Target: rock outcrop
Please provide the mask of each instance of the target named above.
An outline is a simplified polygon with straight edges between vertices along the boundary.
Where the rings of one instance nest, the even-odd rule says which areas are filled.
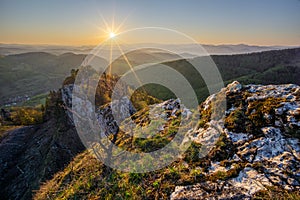
[[[124,150],[136,152],[151,152],[160,149],[170,142],[177,133],[178,127],[182,118],[196,117],[200,121],[185,132],[185,137],[182,142],[193,141],[188,150],[169,166],[153,172],[137,174],[131,173],[124,173],[113,169],[109,169],[87,152],[78,155],[62,172],[58,173],[37,192],[36,199],[54,198],[79,198],[84,199],[121,197],[122,198],[150,199],[161,198],[182,199],[252,199],[272,189],[286,193],[292,193],[300,190],[300,156],[299,133],[300,87],[296,85],[242,85],[237,82],[233,82],[216,94],[212,95],[199,106],[199,110],[189,110],[182,105],[179,99],[172,99],[159,103],[151,105],[147,108],[136,111],[128,98],[124,97],[117,101],[97,107],[95,113],[96,119],[103,130],[103,137],[112,135],[116,136],[113,142]],[[71,106],[69,99],[71,90],[65,88],[60,95],[64,95],[61,102],[64,111],[70,119],[72,112],[68,113]],[[226,98],[226,110],[220,107],[220,94],[224,94]],[[134,122],[129,132],[123,127],[128,120]],[[211,117],[213,109],[220,109],[217,114],[224,113],[215,118]],[[133,130],[139,135],[132,135]],[[76,165],[76,170],[72,168]]]
[[[296,191],[300,189],[300,146],[299,142],[300,118],[300,87],[296,85],[248,85],[242,86],[239,82],[234,82],[226,87],[223,91],[226,95],[227,105],[226,116],[223,122],[218,122],[222,128],[220,133],[223,137],[219,140],[226,140],[225,148],[230,149],[229,155],[227,159],[222,159],[222,156],[210,157],[214,154],[209,153],[204,159],[210,160],[210,165],[203,169],[206,179],[194,185],[182,186],[176,186],[175,191],[171,194],[170,199],[251,199],[257,192],[265,190],[271,186],[280,188],[290,191]],[[197,130],[190,133],[192,140],[206,145],[203,137],[211,128],[209,119],[205,124]],[[210,96],[202,105],[202,111],[209,108],[212,103]],[[217,143],[214,151],[219,148]]]
[[[202,124],[196,130],[192,129],[187,132],[186,138],[201,144],[207,151],[198,156],[209,161],[209,165],[201,169],[206,178],[202,182],[186,186],[176,186],[175,190],[171,195],[171,199],[250,199],[258,192],[273,186],[292,191],[300,189],[300,151],[299,138],[300,116],[300,87],[296,85],[247,85],[243,86],[237,82],[233,82],[219,92],[226,95],[227,110],[225,118],[216,121],[209,118],[210,111],[218,100],[218,94],[213,95],[200,105],[200,113]],[[129,99],[125,97],[119,101],[115,101],[96,110],[98,122],[106,135],[118,133],[119,127],[113,115],[113,110],[121,122],[136,112]],[[152,106],[151,110],[159,109],[164,113],[156,115],[167,121],[171,118],[177,118],[181,105],[179,100],[170,100]],[[63,88],[62,98],[66,106],[70,107],[70,86]],[[220,140],[227,140],[223,144],[227,157],[219,154],[223,151],[217,151]],[[193,114],[188,109],[184,108],[181,116]],[[165,127],[161,126],[157,131],[163,131]]]
[[[211,161],[209,165],[201,169],[205,177],[204,181],[193,185],[183,186],[177,186],[170,199],[250,199],[258,192],[266,189],[271,186],[279,187],[285,190],[300,190],[300,151],[299,138],[300,116],[300,87],[296,85],[247,85],[243,86],[237,82],[233,82],[219,92],[226,95],[227,108],[225,118],[216,121],[209,118],[210,111],[218,100],[218,94],[213,95],[200,105],[200,115],[203,122],[196,130],[192,129],[187,132],[186,138],[204,146],[206,150],[199,157]],[[96,110],[98,122],[106,135],[118,133],[119,127],[113,115],[113,110],[120,123],[136,111],[128,98],[124,97],[119,101],[115,101]],[[179,100],[170,100],[152,106],[151,110],[159,109],[164,113],[156,115],[167,121],[171,118],[177,118],[181,105]],[[70,100],[72,88],[65,86],[62,91],[62,97],[64,104],[70,108],[71,104]],[[226,140],[223,144],[227,157],[221,156],[222,151],[216,151],[219,147],[217,141]],[[188,109],[184,108],[181,116],[193,114]],[[67,109],[67,114],[71,119],[71,114]],[[161,126],[161,132],[166,127]]]

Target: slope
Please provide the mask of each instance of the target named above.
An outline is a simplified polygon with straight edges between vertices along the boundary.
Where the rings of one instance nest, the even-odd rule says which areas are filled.
[[[187,132],[186,137],[192,140],[192,144],[185,154],[170,165],[154,172],[144,173],[125,173],[106,167],[88,151],[78,155],[64,170],[56,174],[53,179],[45,183],[35,195],[35,199],[153,199],[186,199],[197,198],[228,199],[228,197],[235,199],[265,199],[276,198],[295,199],[299,198],[299,174],[300,156],[299,133],[300,87],[296,85],[242,85],[236,81],[225,88],[218,94],[214,94],[201,104],[199,109],[201,117],[197,128]],[[118,132],[120,140],[116,140],[116,144],[132,152],[132,147],[136,147],[138,151],[151,151],[170,142],[162,139],[170,137],[169,125],[175,125],[176,133],[176,123],[170,123],[167,127],[143,141],[126,137],[126,133]],[[227,105],[225,121],[212,121],[209,114],[220,99],[220,94],[226,94]],[[169,113],[176,113],[171,115],[160,114],[170,120],[178,119],[181,115],[178,109],[178,100],[169,100],[155,105]],[[142,110],[136,113],[136,127],[144,124],[148,113]],[[203,152],[203,146],[208,147],[211,143],[212,147],[204,156],[199,157]],[[219,134],[218,139],[212,143],[211,136]],[[114,119],[107,117],[109,121]],[[108,121],[107,126],[111,125]]]

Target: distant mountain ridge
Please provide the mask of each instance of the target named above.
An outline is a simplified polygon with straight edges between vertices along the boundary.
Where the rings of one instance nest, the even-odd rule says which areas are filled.
[[[230,55],[212,55],[211,58],[215,63],[220,73],[225,84],[227,84],[235,80],[237,80],[243,84],[287,84],[289,83],[300,84],[300,48],[294,48],[296,49],[276,50],[246,54]],[[197,57],[184,60],[177,60],[163,63],[166,65],[176,70],[184,76],[190,83],[198,97],[199,102],[205,100],[208,95],[208,91],[207,86],[202,76],[196,71],[192,65],[198,66],[200,70],[206,67],[205,62],[206,57]],[[170,92],[159,86],[146,85],[144,87],[149,94],[157,98],[166,100],[170,98],[175,98],[175,96],[170,94]]]
[[[196,56],[200,56],[198,51],[199,45],[200,45],[211,55],[219,55],[238,54],[255,52],[264,51],[285,49],[296,48],[300,47],[300,45],[288,46],[264,46],[241,44],[224,44],[218,45],[202,44],[132,44],[130,45],[124,45],[124,49],[126,49],[126,46],[132,48],[138,48],[142,46],[144,47],[148,45],[159,48],[171,47],[178,50],[177,54],[190,54]],[[24,53],[33,52],[45,52],[53,54],[58,55],[65,53],[85,54],[89,54],[95,46],[72,46],[50,45],[34,45],[12,44],[0,44],[0,55],[8,55]],[[109,49],[106,49],[106,53],[109,54]]]

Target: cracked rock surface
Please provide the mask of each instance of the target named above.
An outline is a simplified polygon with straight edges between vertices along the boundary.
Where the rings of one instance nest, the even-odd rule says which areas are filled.
[[[300,147],[299,143],[300,111],[300,87],[296,85],[249,85],[243,86],[239,83],[235,81],[227,86],[222,92],[225,92],[227,104],[226,115],[224,122],[218,122],[222,126],[221,135],[229,141],[230,146],[231,156],[227,160],[219,159],[212,160],[209,153],[204,159],[211,160],[209,165],[205,171],[205,176],[217,176],[222,174],[224,178],[211,181],[206,179],[194,185],[180,186],[176,186],[175,190],[169,198],[174,199],[252,199],[253,195],[259,191],[264,190],[270,186],[275,186],[286,190],[293,191],[300,189]],[[205,125],[192,133],[193,135],[192,139],[196,141],[211,130],[209,119]],[[202,105],[201,110],[209,109],[213,97],[209,97]],[[200,140],[200,144],[205,145],[204,140]],[[229,174],[235,169],[235,174]]]

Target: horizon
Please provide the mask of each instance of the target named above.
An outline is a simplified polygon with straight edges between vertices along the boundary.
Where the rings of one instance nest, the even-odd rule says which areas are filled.
[[[162,27],[175,30],[185,34],[194,39],[197,43],[205,45],[237,45],[244,44],[252,46],[300,46],[300,30],[299,17],[300,1],[296,0],[286,1],[277,0],[242,2],[236,0],[224,1],[217,0],[211,1],[184,1],[160,2],[156,1],[136,2],[130,0],[109,2],[103,1],[89,1],[85,2],[77,1],[54,1],[48,2],[32,0],[28,1],[16,1],[0,0],[0,26],[2,30],[0,34],[0,43],[9,44],[32,45],[82,46],[96,46],[108,38],[111,33],[115,34],[123,33],[133,29],[138,29],[142,27]],[[124,38],[127,43],[134,44],[144,42],[145,35],[134,35]],[[168,35],[163,35],[164,39],[154,38],[161,43],[183,43],[179,40],[169,41]]]
[[[259,47],[296,47],[294,48],[300,47],[300,44],[290,45],[279,44],[277,45],[261,45],[257,44],[239,43],[220,43],[216,44],[204,43],[171,43],[173,44],[167,43],[146,43],[140,42],[142,43],[137,43],[123,44],[126,45],[130,45],[128,46],[135,45],[147,44],[162,45],[179,45],[177,46],[184,45],[193,45],[212,46],[218,47],[221,46],[240,46]],[[36,44],[26,43],[4,43],[0,42],[0,45],[5,45],[10,46],[8,45],[17,46],[29,46],[54,47],[88,47],[93,48],[99,45],[100,44],[91,44],[75,45],[69,44],[71,45],[58,44],[54,44],[40,43]],[[120,45],[123,45],[121,42]]]

